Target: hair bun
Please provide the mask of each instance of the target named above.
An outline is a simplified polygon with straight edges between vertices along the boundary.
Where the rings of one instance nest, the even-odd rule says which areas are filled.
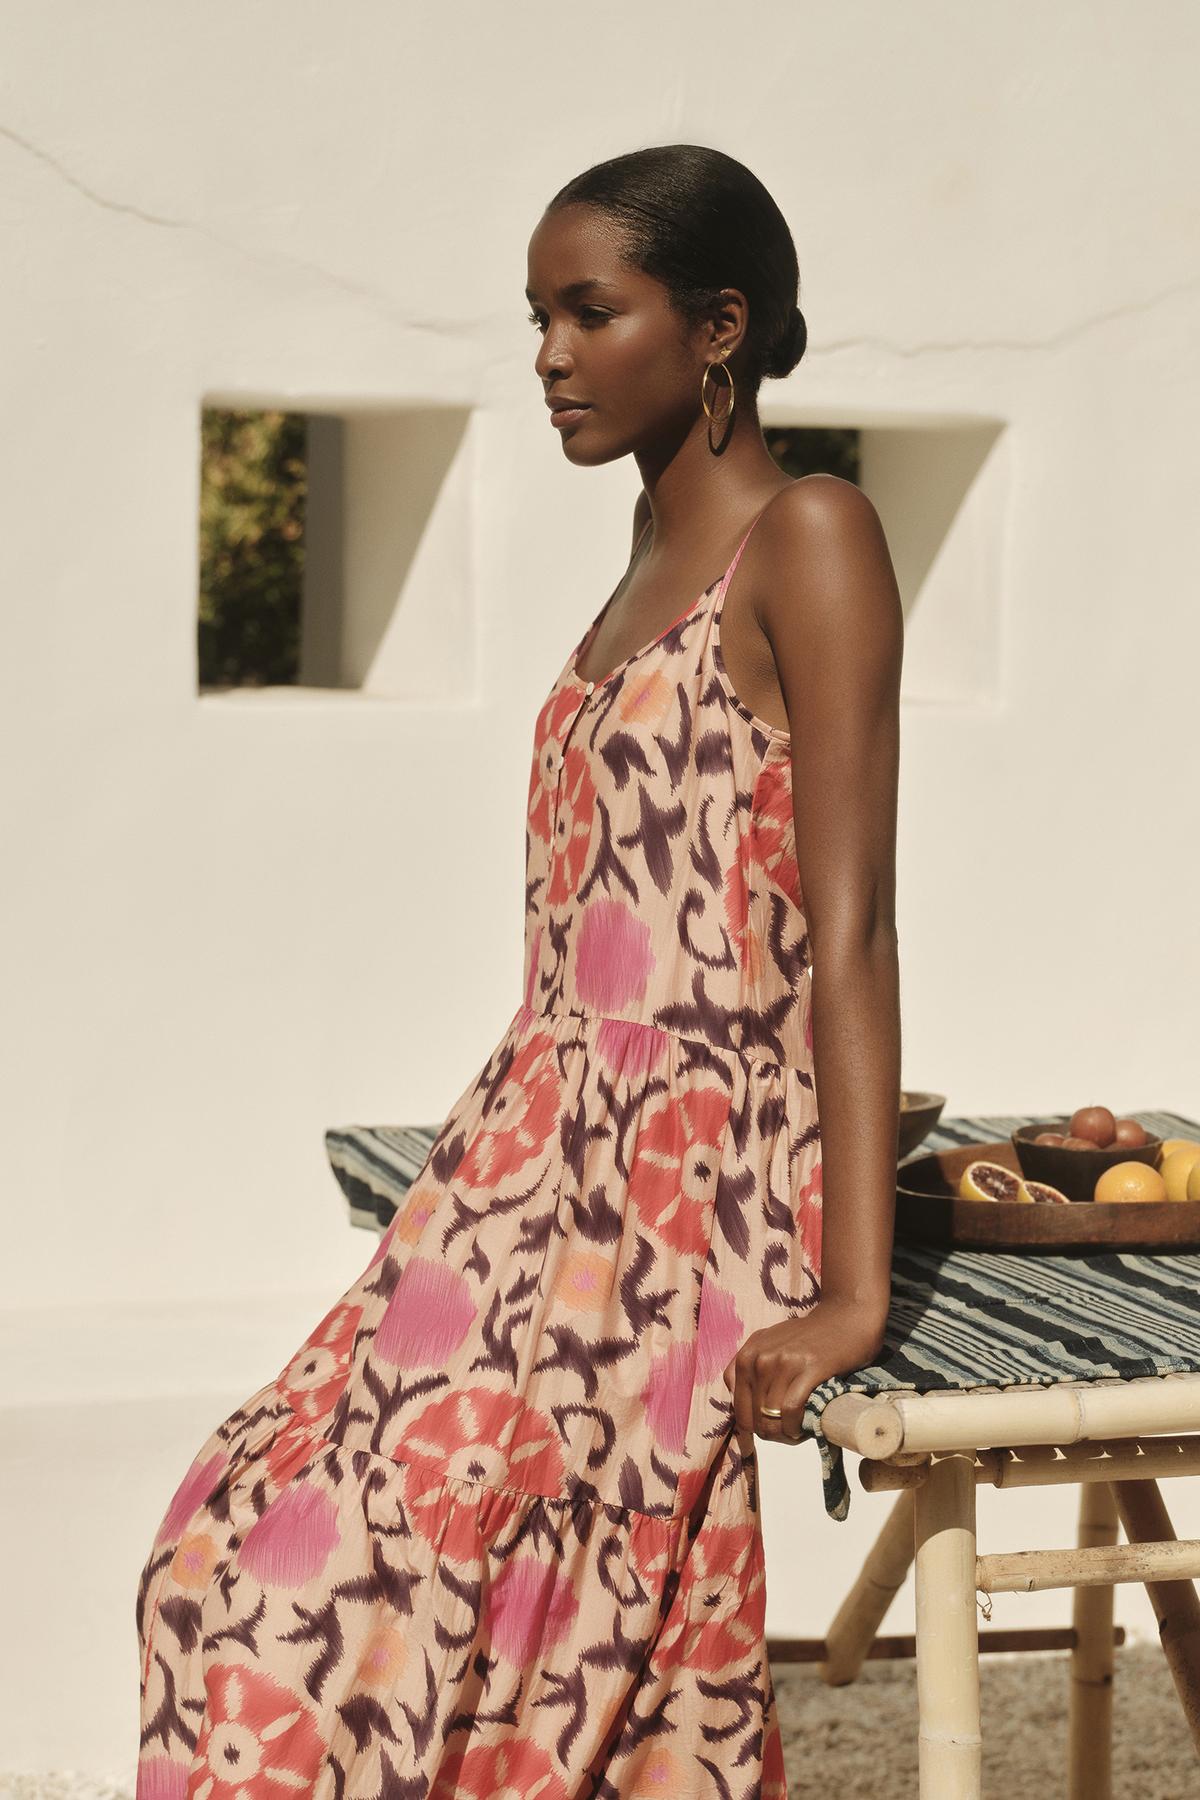
[[[791,372],[803,357],[807,344],[807,325],[803,314],[798,305],[793,305],[787,325],[777,343],[767,371],[773,378],[781,378]]]

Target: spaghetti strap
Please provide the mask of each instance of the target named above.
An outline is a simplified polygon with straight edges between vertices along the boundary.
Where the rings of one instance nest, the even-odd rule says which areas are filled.
[[[737,567],[746,544],[755,527],[770,505],[769,500],[752,521],[744,535],[722,580],[718,600],[718,608],[723,600],[725,591],[731,578]]]

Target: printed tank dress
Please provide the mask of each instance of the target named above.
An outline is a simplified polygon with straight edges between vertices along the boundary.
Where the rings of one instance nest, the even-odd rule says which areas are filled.
[[[656,638],[597,681],[575,673],[615,590],[565,664],[537,714],[528,792],[523,997],[497,1046],[453,1106],[368,1265],[281,1371],[210,1434],[172,1498],[138,1582],[136,1613],[141,1672],[138,1800],[689,1800],[787,1800],[780,1736],[764,1634],[765,1574],[755,1451],[742,1455],[723,1372],[751,1332],[806,1312],[819,1296],[822,1164],[812,1065],[809,938],[795,855],[788,732],[757,719],[732,689],[720,648],[721,606],[750,530],[723,576]]]

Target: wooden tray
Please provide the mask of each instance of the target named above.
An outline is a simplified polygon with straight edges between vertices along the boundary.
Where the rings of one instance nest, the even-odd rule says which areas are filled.
[[[914,1157],[897,1167],[896,1234],[909,1239],[970,1249],[1063,1251],[1071,1248],[1184,1250],[1200,1248],[1200,1201],[1117,1203],[1013,1203],[962,1200],[954,1192],[960,1174],[969,1161],[984,1159],[1021,1173],[1011,1139],[993,1143],[977,1143]]]

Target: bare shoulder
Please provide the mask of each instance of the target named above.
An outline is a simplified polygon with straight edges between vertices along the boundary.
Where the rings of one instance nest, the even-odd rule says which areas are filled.
[[[903,628],[899,593],[882,523],[872,500],[854,483],[830,474],[814,474],[796,479],[770,502],[760,522],[757,563],[762,575],[755,583],[760,624],[771,642],[844,630],[896,633]]]
[[[631,551],[636,545],[651,516],[651,510],[649,498],[644,488],[639,491],[634,507],[631,546]]]

